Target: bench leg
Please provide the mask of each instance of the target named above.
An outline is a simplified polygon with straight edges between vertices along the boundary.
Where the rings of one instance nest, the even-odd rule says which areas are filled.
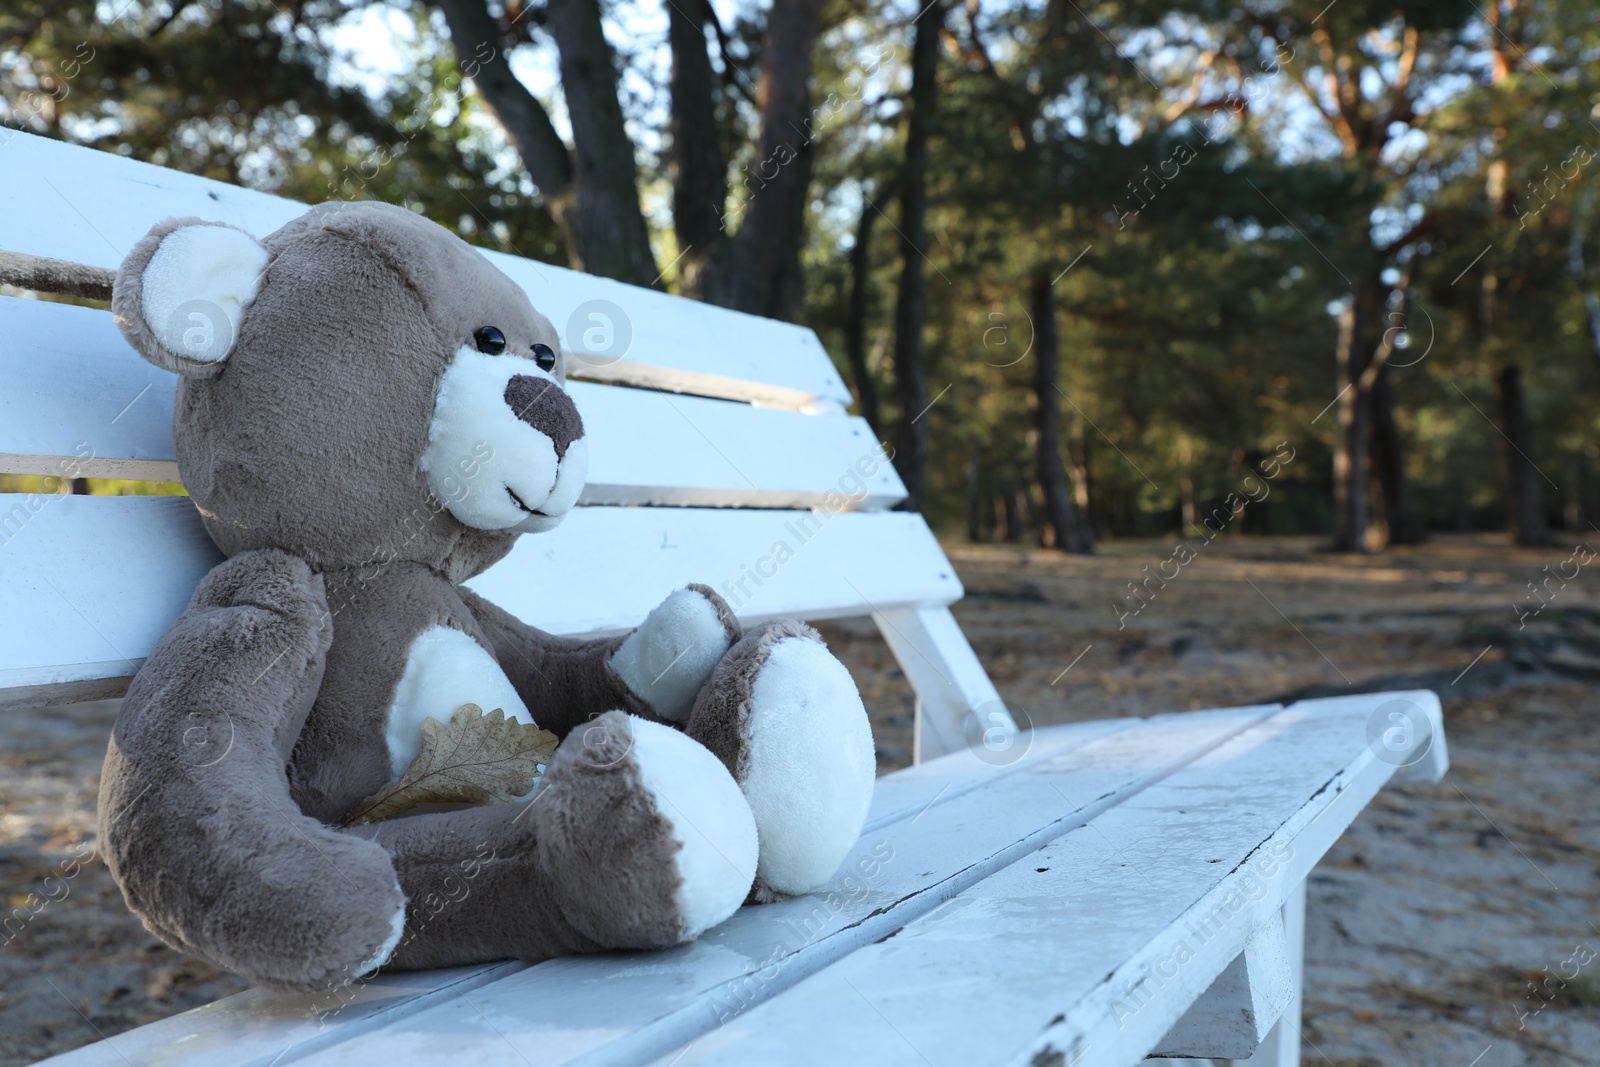
[[[1006,747],[1015,743],[1016,725],[948,608],[909,608],[880,611],[872,616],[917,694],[913,762],[921,762],[959,749],[967,744],[968,719],[976,713],[972,734],[1003,756]]]
[[[1304,946],[1306,885],[1303,881],[1288,897],[1283,905],[1282,914],[1294,978],[1294,997],[1254,1055],[1247,1060],[1230,1061],[1236,1064],[1247,1064],[1251,1067],[1299,1067],[1301,1060],[1301,1015],[1304,968]]]

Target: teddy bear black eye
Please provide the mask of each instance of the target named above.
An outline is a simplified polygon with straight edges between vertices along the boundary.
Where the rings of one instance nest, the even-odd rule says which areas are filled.
[[[475,331],[474,338],[477,349],[485,354],[496,355],[503,353],[506,348],[506,338],[501,330],[492,326],[484,326]]]
[[[548,372],[554,370],[557,360],[556,354],[549,345],[541,343],[535,343],[532,347],[533,358],[540,369]]]

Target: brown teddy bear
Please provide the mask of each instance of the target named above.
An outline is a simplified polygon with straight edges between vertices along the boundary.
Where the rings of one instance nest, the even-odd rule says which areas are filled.
[[[518,286],[452,233],[399,207],[368,203],[321,205],[262,240],[228,226],[191,219],[162,222],[129,253],[114,281],[113,309],[122,332],[143,357],[180,375],[173,426],[181,475],[211,535],[227,557],[203,582],[132,683],[109,745],[99,803],[104,854],[131,908],[165,941],[272,988],[328,989],[380,967],[416,968],[685,943],[744,904],[810,891],[827,882],[860,834],[872,790],[875,760],[866,715],[850,676],[803,623],[770,623],[745,634],[725,603],[704,585],[675,591],[631,634],[601,641],[558,638],[527,625],[460,585],[506,555],[518,534],[551,530],[576,503],[585,480],[586,446],[581,416],[565,390],[559,336]],[[551,731],[561,739],[530,797],[343,826],[353,807],[399,779],[418,752],[426,720],[447,720],[468,703]]]

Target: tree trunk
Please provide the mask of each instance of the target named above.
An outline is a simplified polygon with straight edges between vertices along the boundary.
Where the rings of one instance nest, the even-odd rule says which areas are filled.
[[[727,197],[727,177],[716,114],[715,85],[704,32],[710,16],[707,0],[677,0],[669,5],[669,40],[672,57],[670,130],[671,134],[670,174],[673,185],[673,221],[680,253],[680,276],[685,290],[693,289],[697,283],[694,277],[724,235],[723,212]]]
[[[1059,341],[1055,316],[1051,271],[1042,265],[1036,270],[1032,285],[1031,311],[1035,333],[1033,394],[1036,478],[1043,497],[1045,518],[1054,531],[1054,547],[1067,553],[1089,553],[1093,551],[1093,538],[1075,510],[1067,482],[1060,427],[1059,364]]]
[[[1334,458],[1334,491],[1335,521],[1333,547],[1336,551],[1366,552],[1369,523],[1368,429],[1371,408],[1368,395],[1359,386],[1374,350],[1370,343],[1371,325],[1378,302],[1375,281],[1364,276],[1354,286],[1350,299],[1341,312],[1337,351],[1338,383],[1341,391],[1337,399],[1339,426]]]
[[[1040,504],[1036,498],[1033,482],[1029,481],[1016,488],[1015,493],[1021,502],[1021,512],[1025,515],[1028,527],[1032,529],[1035,543],[1042,548],[1050,547],[1049,541],[1053,536],[1053,529],[1042,513]]]
[[[1596,198],[1593,187],[1583,190],[1575,201],[1568,245],[1568,265],[1569,271],[1584,300],[1589,345],[1596,360],[1600,364],[1600,295],[1589,276],[1584,257],[1584,245]]]
[[[1583,463],[1575,456],[1569,456],[1567,460],[1564,481],[1567,487],[1563,495],[1562,520],[1563,528],[1570,531],[1582,529],[1583,523],[1586,478]]]
[[[1531,430],[1519,366],[1507,363],[1496,378],[1496,397],[1503,444],[1502,450],[1507,477],[1509,513],[1514,543],[1521,546],[1537,546],[1549,543],[1549,530],[1544,516],[1542,494],[1538,480],[1541,476],[1531,459],[1533,448]]]
[[[866,353],[866,326],[871,304],[870,239],[878,211],[868,195],[869,190],[863,187],[863,203],[850,256],[850,276],[849,303],[844,333],[847,359],[853,376],[860,411],[879,440],[883,439],[881,415],[876,384],[869,369]]]
[[[715,304],[788,321],[796,316],[804,293],[800,257],[812,164],[811,140],[814,135],[810,98],[811,55],[818,33],[823,0],[774,0],[764,41],[758,99],[762,118],[756,161],[737,177],[732,194],[743,207],[738,233],[720,243],[713,263],[701,272],[694,295]]]
[[[573,230],[577,239],[573,249],[581,269],[632,284],[650,286],[660,281],[639,199],[634,146],[627,133],[617,91],[618,74],[612,50],[604,35],[598,0],[548,0],[546,24],[559,49],[562,88],[573,133],[575,199],[579,209]]]
[[[1023,533],[1023,508],[1019,506],[1017,490],[1013,487],[1006,489],[999,494],[1000,509],[1004,519],[1005,531],[1004,539],[1006,543],[1021,543]]]
[[[979,543],[984,540],[981,504],[982,500],[982,466],[980,458],[975,455],[968,462],[965,474],[966,514],[967,538],[970,543]]]
[[[1090,440],[1084,434],[1082,414],[1075,410],[1072,422],[1072,447],[1069,453],[1074,503],[1091,539],[1097,539],[1102,536],[1101,523],[1095,504],[1092,470],[1092,456]]]
[[[1182,536],[1189,536],[1198,526],[1195,490],[1192,473],[1192,445],[1186,436],[1181,442],[1179,455],[1180,467],[1180,524]]]
[[[901,207],[900,244],[903,264],[898,287],[895,323],[894,369],[900,409],[899,440],[894,462],[909,494],[902,506],[905,510],[920,510],[928,448],[928,423],[924,420],[928,403],[923,336],[926,308],[923,247],[926,243],[926,179],[928,147],[937,99],[937,66],[939,42],[945,15],[943,0],[932,0],[916,18],[912,57],[912,75],[905,154],[899,190]]]
[[[1508,518],[1514,543],[1523,547],[1548,544],[1549,530],[1544,515],[1540,473],[1531,460],[1533,449],[1531,428],[1519,365],[1503,355],[1499,290],[1499,253],[1492,251],[1485,257],[1480,292],[1480,346],[1487,364],[1501,363],[1493,383],[1500,433]],[[1503,157],[1492,160],[1486,170],[1486,196],[1489,234],[1497,238],[1511,213],[1511,198],[1507,192],[1508,164]],[[1494,81],[1498,84],[1505,72],[1497,68]],[[1501,137],[1496,135],[1497,152]]]
[[[1405,466],[1404,441],[1395,418],[1391,383],[1387,367],[1380,370],[1374,382],[1369,400],[1370,405],[1372,462],[1379,486],[1388,546],[1420,543],[1425,537],[1416,516]]]
[[[989,496],[990,515],[994,528],[994,541],[999,542],[1009,540],[1009,531],[1007,523],[1007,494],[1002,491],[995,491]]]

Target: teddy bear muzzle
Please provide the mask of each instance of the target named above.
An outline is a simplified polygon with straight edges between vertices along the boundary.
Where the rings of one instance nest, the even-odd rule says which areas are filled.
[[[587,477],[587,451],[581,414],[561,383],[531,360],[486,354],[463,346],[445,373],[438,389],[427,449],[421,461],[433,496],[464,524],[478,529],[541,533],[556,526],[577,502]]]

